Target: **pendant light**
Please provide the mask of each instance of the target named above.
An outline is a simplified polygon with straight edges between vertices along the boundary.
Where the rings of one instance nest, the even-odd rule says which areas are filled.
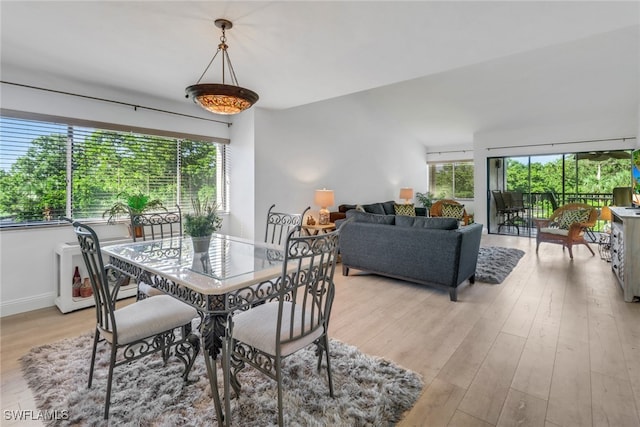
[[[187,98],[191,97],[196,103],[206,110],[213,113],[227,115],[237,114],[251,107],[259,98],[258,94],[248,89],[239,86],[236,76],[227,51],[228,47],[226,43],[226,30],[231,29],[233,25],[231,21],[224,19],[217,19],[214,24],[222,30],[222,35],[216,52],[197,82],[193,85],[189,86],[185,89]],[[200,84],[200,82],[220,52],[222,59],[222,84],[206,83]],[[226,74],[228,69],[230,84],[227,84]]]

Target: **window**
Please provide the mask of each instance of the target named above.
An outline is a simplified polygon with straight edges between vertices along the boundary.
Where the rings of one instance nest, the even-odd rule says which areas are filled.
[[[169,210],[178,203],[185,212],[191,209],[191,200],[196,197],[216,202],[221,210],[227,210],[227,172],[226,145],[205,139],[200,140],[153,135],[82,126],[66,123],[56,123],[21,119],[2,116],[0,122],[0,226],[40,223],[55,220],[62,216],[78,219],[102,219],[103,212],[118,201],[124,201],[126,195],[143,193],[161,201]]]
[[[473,199],[474,195],[474,171],[473,162],[440,163],[435,163],[429,164],[429,190],[436,198],[441,199],[447,198],[452,199]]]

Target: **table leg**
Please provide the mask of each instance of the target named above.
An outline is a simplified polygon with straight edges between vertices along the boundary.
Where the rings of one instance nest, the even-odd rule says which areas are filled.
[[[230,421],[230,410],[225,417],[223,413],[222,404],[218,387],[216,360],[223,344],[220,331],[221,327],[224,332],[224,317],[219,315],[208,314],[203,317],[201,325],[201,332],[203,352],[204,357],[216,414],[219,426],[227,425]]]

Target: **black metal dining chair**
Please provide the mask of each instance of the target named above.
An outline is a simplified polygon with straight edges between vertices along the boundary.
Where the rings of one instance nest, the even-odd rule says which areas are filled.
[[[197,336],[192,333],[192,320],[198,316],[197,311],[192,307],[168,295],[162,295],[138,301],[121,308],[116,308],[117,296],[122,280],[118,279],[113,285],[109,283],[109,265],[104,266],[99,240],[94,230],[88,226],[76,221],[73,225],[91,284],[95,301],[96,321],[89,373],[88,388],[92,386],[98,344],[104,342],[110,346],[109,372],[107,377],[104,419],[108,419],[109,413],[114,367],[131,362],[148,355],[160,352],[166,365],[169,358],[173,353],[185,366],[182,377],[187,381],[189,373],[200,350],[200,342]]]
[[[282,245],[290,231],[301,226],[305,215],[310,209],[308,206],[301,214],[286,213],[273,211],[276,205],[274,203],[269,209],[267,213],[265,236],[264,241],[267,243]]]
[[[281,275],[277,282],[277,295],[266,296],[263,304],[255,306],[247,302],[246,310],[235,314],[232,319],[232,341],[230,358],[234,363],[224,363],[231,368],[231,383],[237,396],[240,392],[240,385],[236,375],[248,364],[276,381],[278,397],[278,423],[281,427],[284,423],[282,382],[283,378],[282,365],[286,357],[312,344],[316,346],[318,358],[317,369],[321,369],[324,354],[326,362],[329,395],[333,398],[333,384],[331,374],[328,331],[331,309],[335,293],[334,277],[338,245],[338,230],[325,234],[310,236],[301,236],[294,229],[287,235],[285,258]]]

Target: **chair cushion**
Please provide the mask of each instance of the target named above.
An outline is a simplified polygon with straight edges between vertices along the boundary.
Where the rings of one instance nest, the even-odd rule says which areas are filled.
[[[444,217],[454,218],[458,219],[462,219],[464,215],[464,205],[452,204],[442,203],[442,212],[441,216]]]
[[[233,316],[233,337],[238,340],[271,355],[276,355],[276,331],[279,306],[279,302],[268,302]],[[282,345],[281,355],[286,356],[307,346],[323,335],[324,329],[320,327],[310,334],[300,339]],[[283,302],[283,324],[281,334],[281,339],[289,339],[290,324],[288,320],[292,309],[292,304],[288,302]],[[296,306],[294,311],[295,319],[300,319],[303,313],[299,306]],[[306,329],[308,329],[310,316],[306,314],[305,319]],[[300,331],[299,327],[294,331],[294,335]]]
[[[168,295],[160,295],[145,299],[119,309],[114,312],[116,322],[119,345],[130,343],[140,339],[147,338],[189,323],[197,316],[197,311],[192,307]],[[102,331],[103,335],[108,342],[113,342],[112,331]]]
[[[394,213],[395,215],[404,216],[408,216],[415,217],[416,213],[414,204],[394,204]]]
[[[568,229],[564,229],[552,227],[542,227],[544,228],[540,228],[539,233],[544,233],[557,235],[562,236],[568,236],[569,232],[569,230]],[[581,236],[585,233],[581,232],[578,234]]]
[[[556,219],[559,228],[564,229],[569,229],[571,224],[576,223],[580,223],[585,222],[589,219],[590,213],[590,209],[570,209],[564,211],[560,217]]]

